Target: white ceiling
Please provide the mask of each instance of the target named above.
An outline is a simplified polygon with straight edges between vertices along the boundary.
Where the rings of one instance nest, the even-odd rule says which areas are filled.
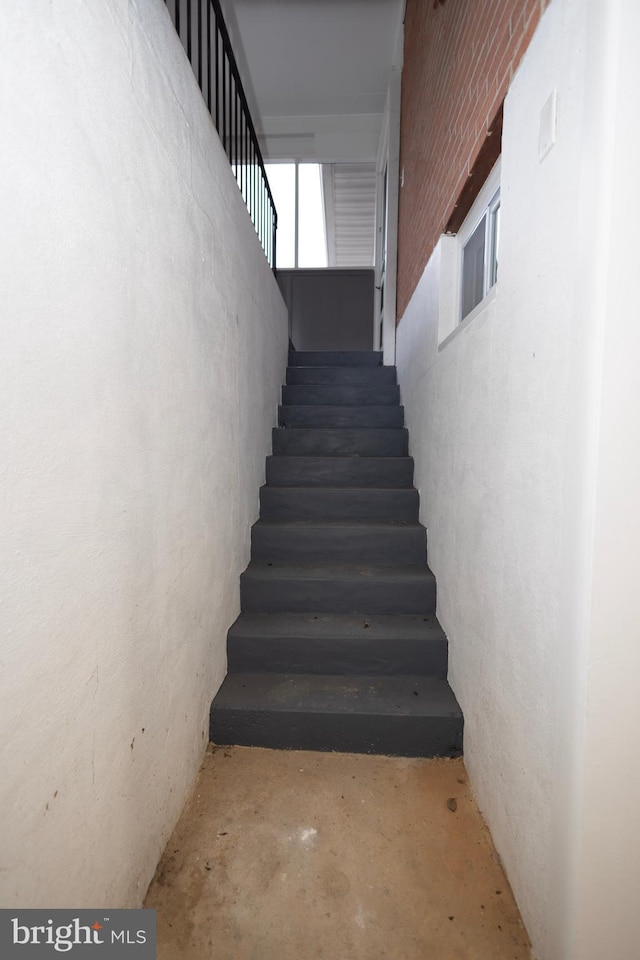
[[[261,118],[271,117],[383,113],[388,83],[403,6],[402,0],[234,0],[233,8]]]
[[[298,159],[317,159],[327,161],[375,159],[382,115],[384,111],[389,79],[396,54],[405,0],[222,0],[225,16],[258,131],[264,136],[270,158],[292,156],[292,143],[298,138]],[[284,152],[279,149],[278,138],[286,142]]]

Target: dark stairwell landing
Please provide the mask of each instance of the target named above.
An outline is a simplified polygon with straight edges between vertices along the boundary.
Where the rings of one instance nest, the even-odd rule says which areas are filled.
[[[461,754],[463,717],[447,681],[447,640],[435,617],[436,583],[426,563],[426,531],[418,521],[419,497],[412,485],[413,471],[394,368],[382,366],[379,352],[291,352],[277,428],[273,433],[273,455],[267,459],[267,482],[260,492],[260,518],[252,530],[252,561],[241,578],[241,614],[228,633],[229,672],[212,705],[210,735],[214,743],[282,748],[430,757]]]

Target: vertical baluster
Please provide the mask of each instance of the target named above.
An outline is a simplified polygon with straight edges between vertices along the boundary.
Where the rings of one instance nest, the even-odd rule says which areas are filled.
[[[241,133],[242,125],[242,115],[240,111],[242,104],[236,87],[236,125],[238,141],[237,146],[239,161],[238,169],[239,171],[239,187],[242,194],[242,182],[243,178],[242,159],[242,137]]]
[[[207,81],[207,93],[206,95],[209,112],[212,113],[212,87],[211,64],[211,5],[210,0],[205,0],[206,6],[206,59]]]
[[[202,0],[197,0],[197,24],[198,68],[197,74],[199,87],[203,91],[202,48]]]
[[[258,184],[258,235],[261,243],[263,246],[262,223],[262,186],[260,178]]]
[[[220,135],[220,110],[219,106],[220,98],[220,65],[219,47],[220,39],[219,34],[217,10],[214,7],[214,35],[215,57],[215,125],[218,132]]]
[[[244,145],[244,186],[245,202],[249,207],[249,122],[246,116],[244,119],[244,137],[243,141]]]
[[[266,253],[265,233],[266,215],[265,199],[266,197],[264,186],[264,174],[262,174],[261,181],[262,179],[261,186],[261,242]]]
[[[235,92],[235,77],[231,68],[231,62],[229,62],[229,90],[230,96],[229,107],[231,122],[230,127],[230,131],[232,155],[232,166],[234,170],[234,175],[237,181],[237,140],[235,131],[237,120],[237,114]]]
[[[246,205],[245,187],[246,179],[245,164],[246,160],[245,155],[245,135],[244,131],[245,127],[245,116],[242,101],[240,99],[240,182],[241,192]]]
[[[237,84],[235,74],[233,74],[233,133],[234,155],[235,162],[234,167],[234,171],[237,182],[238,179],[238,119]]]
[[[251,141],[249,123],[249,118],[247,118],[245,127],[247,166],[247,183],[246,187],[247,193],[247,203],[250,210],[251,194],[251,165],[250,161]]]
[[[258,191],[257,168],[257,157],[255,153],[255,145],[253,145],[253,150],[254,154],[253,159],[253,192],[254,214],[254,225],[256,229],[258,233],[257,224],[257,203]]]
[[[275,270],[277,266],[277,213],[273,204],[272,205],[272,216],[273,220],[272,235],[272,258],[271,267]]]
[[[255,228],[255,162],[253,141],[250,139],[250,155],[251,189],[250,187],[251,205],[250,209],[252,221]]]
[[[234,163],[233,159],[234,151],[233,128],[234,124],[232,86],[233,86],[233,76],[229,60],[227,58],[228,78],[228,83],[227,87],[228,93],[228,102],[227,106],[229,122],[229,158],[230,164],[233,170]]]
[[[192,63],[192,30],[191,7],[191,0],[186,0],[186,9],[187,31],[187,55],[190,62]]]
[[[236,180],[238,185],[238,189],[241,190],[242,167],[241,144],[239,133],[241,121],[241,117],[239,112],[240,104],[237,91],[237,82],[236,82],[234,103],[235,113],[236,141]]]
[[[253,189],[253,164],[252,160],[253,152],[253,147],[251,135],[251,131],[249,125],[249,119],[247,125],[247,145],[248,167],[248,192],[249,202],[252,208],[253,199],[252,197]]]
[[[223,147],[227,153],[226,120],[226,57],[223,47],[221,51],[222,57],[222,115]]]

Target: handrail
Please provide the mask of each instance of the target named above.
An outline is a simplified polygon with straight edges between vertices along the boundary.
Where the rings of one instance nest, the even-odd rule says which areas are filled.
[[[262,155],[219,0],[165,0],[170,16],[187,55],[218,133],[269,264],[275,271],[276,263],[277,212],[269,185]]]

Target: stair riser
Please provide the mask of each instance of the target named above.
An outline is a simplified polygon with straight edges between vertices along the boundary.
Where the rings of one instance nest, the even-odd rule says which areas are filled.
[[[377,520],[393,522],[418,522],[419,496],[416,489],[391,490],[336,488],[289,488],[264,486],[260,492],[260,517],[266,520]]]
[[[286,378],[287,385],[311,384],[328,385],[373,386],[387,384],[396,384],[396,372],[394,367],[320,367],[312,368],[291,366],[287,369]]]
[[[346,528],[315,529],[311,530],[280,529],[276,526],[256,524],[252,531],[252,560],[259,562],[280,561],[289,562],[368,563],[373,558],[384,557],[384,565],[418,565],[426,562],[426,539],[424,529],[420,527],[412,528],[393,527],[387,531]]]
[[[337,385],[333,386],[310,384],[302,385],[284,386],[282,390],[282,404],[287,406],[298,405],[324,405],[328,406],[345,405],[351,406],[372,405],[399,405],[399,387],[393,384],[360,387],[349,385]]]
[[[358,458],[326,458],[273,456],[267,458],[266,472],[267,484],[274,486],[310,486],[338,486],[365,487],[369,486],[387,488],[411,487],[413,482],[413,459],[400,457]]]
[[[272,447],[274,455],[305,456],[327,456],[406,457],[408,453],[408,443],[407,432],[403,429],[393,430],[297,429],[274,428],[272,436]]]
[[[426,724],[423,718],[409,717],[332,715],[298,712],[273,714],[262,711],[215,709],[211,712],[210,739],[218,745],[247,745],[278,749],[346,752],[409,757],[456,757],[462,753],[462,722],[458,717],[429,719]]]
[[[380,676],[428,676],[445,679],[447,671],[447,640],[386,640],[381,637],[369,642],[364,631],[360,641],[331,638],[298,639],[294,638],[273,638],[268,641],[261,637],[228,637],[228,668],[230,673],[287,673]]]
[[[435,580],[426,576],[424,580],[410,580],[406,582],[374,580],[370,582],[355,582],[347,579],[333,580],[284,579],[277,582],[258,580],[242,575],[241,580],[241,608],[249,612],[308,612],[326,613],[413,614],[434,614],[436,597]]]
[[[381,429],[400,428],[404,425],[404,408],[397,406],[363,406],[359,407],[339,406],[332,407],[312,406],[280,406],[278,410],[278,422],[281,427],[300,428],[368,428]]]
[[[363,351],[300,351],[290,350],[289,355],[289,366],[308,367],[376,367],[382,365],[382,356],[381,352]]]

